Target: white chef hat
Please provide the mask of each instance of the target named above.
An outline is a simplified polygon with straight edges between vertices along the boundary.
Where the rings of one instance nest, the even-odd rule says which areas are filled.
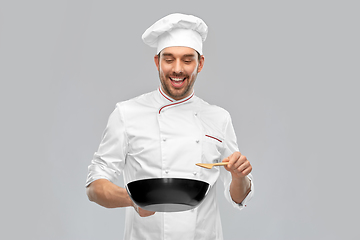
[[[167,16],[161,19],[156,22],[146,30],[142,36],[143,42],[150,46],[157,48],[157,54],[162,50],[167,47],[178,46],[183,46],[192,48],[198,52],[202,56],[202,44],[206,39],[208,30],[207,26],[203,20],[197,17],[191,15],[187,15],[178,13],[174,13]]]

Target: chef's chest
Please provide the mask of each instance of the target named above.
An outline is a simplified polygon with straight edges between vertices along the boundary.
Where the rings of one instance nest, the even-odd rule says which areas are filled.
[[[203,116],[197,111],[169,108],[171,109],[164,109],[160,112],[145,113],[128,120],[127,128],[127,133],[129,148],[129,154],[134,156],[144,154],[149,154],[153,156],[158,155],[164,160],[171,159],[190,159],[195,162],[215,162],[220,161],[223,145],[224,138],[223,134],[215,124],[206,124],[212,121]]]

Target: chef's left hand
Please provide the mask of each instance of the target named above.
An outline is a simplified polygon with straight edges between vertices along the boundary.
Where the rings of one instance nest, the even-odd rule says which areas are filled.
[[[252,171],[252,167],[250,163],[244,155],[243,155],[239,152],[235,152],[228,157],[224,159],[223,158],[223,162],[228,162],[228,165],[224,166],[226,170],[230,172],[231,173],[233,178],[242,178],[246,176]]]

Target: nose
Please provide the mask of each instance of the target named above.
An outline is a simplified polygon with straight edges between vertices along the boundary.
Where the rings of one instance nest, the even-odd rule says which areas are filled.
[[[175,74],[179,74],[183,73],[183,67],[180,60],[176,60],[178,61],[175,61],[173,70]]]

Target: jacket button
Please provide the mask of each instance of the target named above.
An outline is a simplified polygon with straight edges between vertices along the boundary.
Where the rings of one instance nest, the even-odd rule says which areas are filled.
[[[168,174],[169,172],[169,170],[165,170],[165,173]]]
[[[197,140],[196,139],[196,143],[199,143],[201,141]]]
[[[196,176],[197,174],[197,172],[195,172],[192,174]]]

